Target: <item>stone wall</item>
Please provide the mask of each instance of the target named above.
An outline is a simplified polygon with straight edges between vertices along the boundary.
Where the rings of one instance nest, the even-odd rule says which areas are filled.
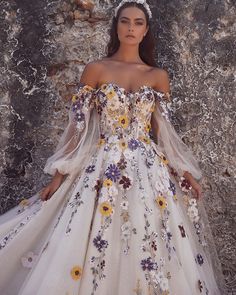
[[[1,136],[0,147],[0,212],[3,213],[18,203],[22,198],[31,196],[50,180],[42,171],[47,157],[51,155],[66,124],[70,86],[78,81],[84,66],[88,61],[101,58],[104,54],[108,37],[108,29],[114,1],[102,0],[96,2],[81,0],[52,1],[48,0],[33,1],[29,0],[13,1],[0,1],[0,67],[0,132]],[[234,1],[152,0],[150,2],[154,16],[153,25],[157,46],[156,55],[157,65],[168,70],[170,77],[175,118],[174,123],[178,132],[198,157],[204,173],[203,184],[205,205],[226,282],[225,294],[232,294],[236,292],[235,271],[235,246],[234,235],[235,222],[234,207],[235,149],[234,138],[236,133],[234,129],[235,103],[235,21],[236,9]]]

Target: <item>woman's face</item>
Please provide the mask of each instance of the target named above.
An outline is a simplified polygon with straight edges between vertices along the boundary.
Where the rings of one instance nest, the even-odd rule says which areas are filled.
[[[139,43],[143,40],[145,34],[147,33],[148,29],[146,18],[144,12],[140,9],[136,7],[127,7],[122,10],[119,17],[117,25],[117,30],[118,38],[120,41],[120,43],[136,44]],[[131,35],[130,37],[128,36]]]

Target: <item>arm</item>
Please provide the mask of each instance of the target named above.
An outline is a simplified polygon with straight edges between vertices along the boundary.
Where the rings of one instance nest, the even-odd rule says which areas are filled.
[[[78,131],[76,125],[76,121],[71,119],[65,131],[62,139],[60,143],[57,147],[56,152],[59,152],[59,156],[54,157],[56,158],[51,157],[49,161],[51,163],[53,163],[59,159],[64,157],[64,158],[68,157],[68,161],[71,161],[70,158],[73,160],[72,158],[76,156],[76,151],[79,150],[79,146],[81,139],[84,135],[84,130]],[[40,198],[44,201],[50,199],[52,195],[56,192],[64,180],[67,173],[62,172],[55,168],[55,172],[51,181],[46,187],[41,190],[40,194]],[[81,76],[79,84],[84,85],[88,85],[92,88],[96,87],[99,68],[98,63],[92,62],[86,65]],[[52,170],[50,165],[47,165],[46,172],[49,173],[48,170]],[[80,98],[79,96],[78,99],[83,99],[85,95],[83,91]],[[85,94],[89,96],[89,93]],[[58,166],[61,168],[61,165]]]
[[[156,78],[157,84],[156,82],[155,88],[159,91],[165,93],[164,99],[170,100],[170,85],[168,72],[162,69],[157,69],[156,72]],[[197,198],[200,198],[202,194],[202,189],[198,182],[196,180],[189,171],[183,171],[183,177],[187,179],[192,187]],[[158,139],[157,138],[160,131],[159,128],[157,121],[153,116],[151,121],[152,129],[154,134],[154,138],[157,143]]]

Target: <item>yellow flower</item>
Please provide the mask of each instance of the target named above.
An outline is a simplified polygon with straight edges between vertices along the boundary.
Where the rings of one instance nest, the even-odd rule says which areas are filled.
[[[103,216],[110,216],[112,213],[112,207],[109,202],[104,202],[102,203],[101,203],[100,207],[100,211]]]
[[[19,204],[20,206],[25,207],[23,206],[28,206],[29,204],[29,200],[25,198],[21,200]]]
[[[148,132],[149,132],[151,128],[151,124],[150,123],[146,123],[145,127],[145,131]]]
[[[144,142],[148,144],[150,144],[151,141],[150,138],[144,136],[140,136],[139,139]]]
[[[128,127],[129,123],[128,117],[125,115],[121,115],[123,116],[119,116],[118,121],[119,126],[123,127],[124,129]]]
[[[116,93],[113,89],[111,90],[106,94],[108,99],[112,99],[116,94]]]
[[[128,146],[127,142],[123,139],[122,138],[119,142],[119,145],[122,150],[125,150]]]
[[[85,91],[89,91],[93,90],[93,87],[89,86],[90,85],[85,85],[84,88]]]
[[[103,181],[103,185],[106,187],[111,187],[113,183],[112,180],[108,179],[106,179]]]
[[[156,199],[157,205],[158,203],[159,208],[163,210],[164,209],[167,207],[167,202],[165,198],[161,195],[158,195]]]
[[[73,95],[72,97],[72,101],[74,104],[77,100],[77,95]]]
[[[74,266],[71,270],[71,272],[70,272],[73,279],[74,280],[79,280],[82,274],[82,268],[79,266]]]
[[[161,159],[162,163],[166,165],[169,163],[169,162],[165,156],[163,155],[162,154]]]
[[[105,144],[105,139],[104,138],[100,138],[98,142],[97,146],[103,146],[101,145]]]
[[[103,91],[107,89],[107,84],[102,84],[100,87],[102,91],[103,89]]]

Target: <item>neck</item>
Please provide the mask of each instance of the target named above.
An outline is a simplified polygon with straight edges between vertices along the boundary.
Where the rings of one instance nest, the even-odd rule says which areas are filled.
[[[139,47],[135,45],[136,46],[124,44],[121,43],[119,48],[117,52],[113,55],[113,59],[124,62],[131,63],[143,63],[143,62],[140,57],[139,52]]]

